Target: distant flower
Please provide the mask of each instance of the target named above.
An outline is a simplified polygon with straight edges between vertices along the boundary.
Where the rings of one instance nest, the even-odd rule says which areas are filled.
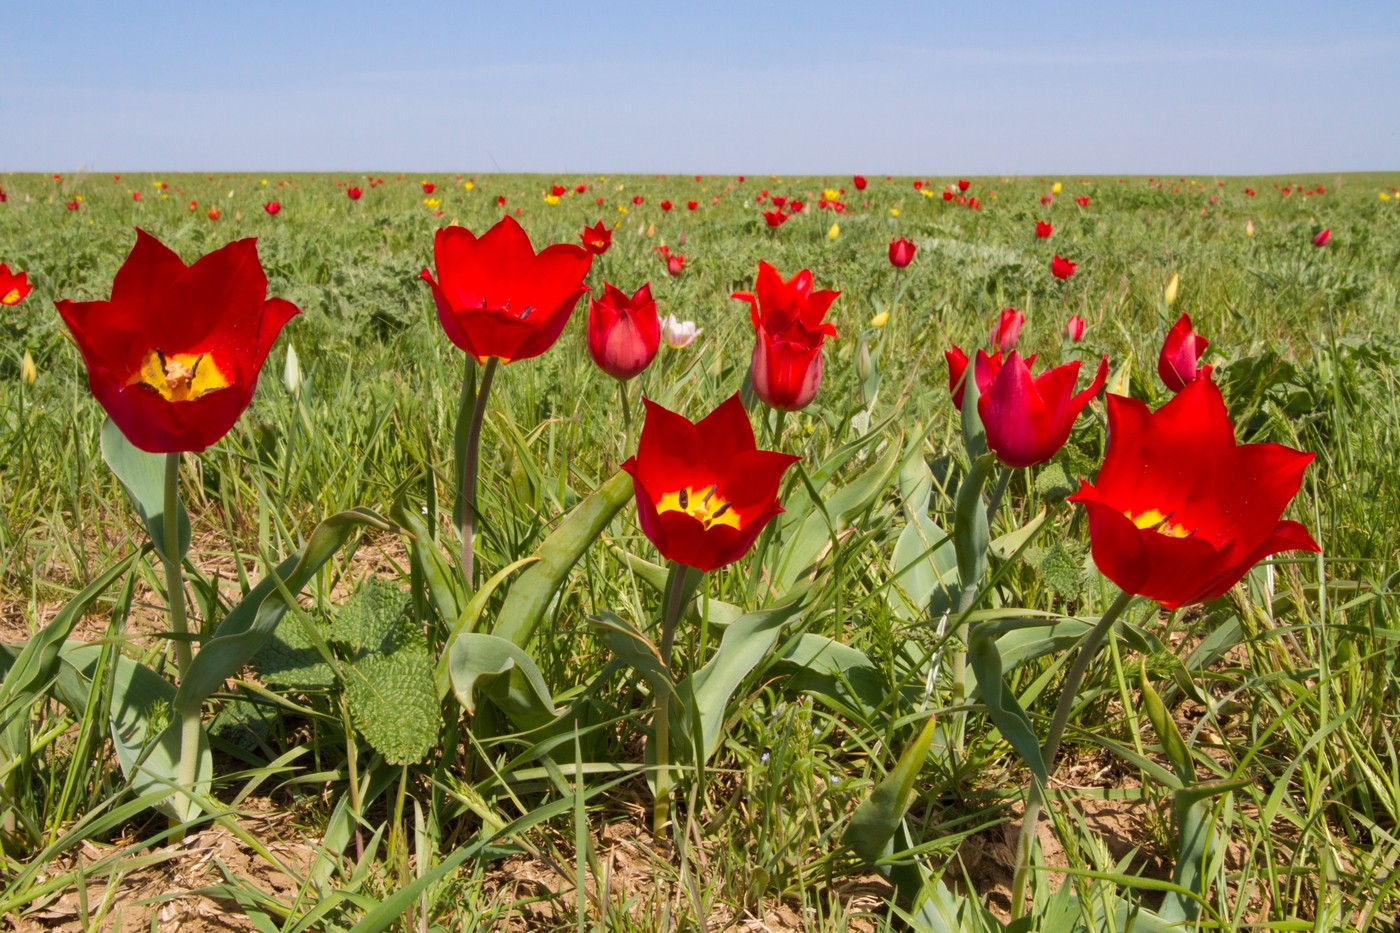
[[[694,341],[700,330],[692,320],[681,321],[671,314],[667,314],[660,322],[662,340],[670,347],[674,349],[680,349],[690,345]]]
[[[1064,333],[1071,341],[1076,343],[1081,341],[1085,330],[1085,321],[1077,315],[1074,315],[1069,318],[1065,326]]]
[[[1061,193],[1062,189],[1062,185],[1059,181],[1052,183],[1051,190],[1051,194],[1057,195]]]
[[[264,204],[264,211],[270,216],[275,216],[280,212],[281,206],[279,202],[275,201],[270,201]]]
[[[959,179],[957,182],[957,187],[960,192],[966,192],[970,186],[970,181],[966,179]]]
[[[662,200],[659,205],[664,212],[669,212],[673,207],[672,203],[668,200]]]
[[[684,269],[685,255],[678,253],[672,253],[668,246],[662,245],[654,248],[665,264],[667,272],[672,277],[679,277]]]
[[[132,191],[131,196],[133,201],[138,202],[141,200],[141,192],[137,191]]]
[[[35,384],[37,380],[37,368],[28,348],[26,348],[21,359],[20,374],[23,383],[31,386]]]
[[[437,198],[430,198],[432,197],[423,199],[423,204],[431,210],[437,210],[441,205],[441,199]]]
[[[504,208],[506,205],[507,198],[503,195],[497,196],[496,202],[499,208]]]
[[[575,186],[574,190],[576,194],[583,194],[587,189],[587,185],[584,183],[579,183]]]
[[[1074,199],[1076,204],[1081,207],[1088,207],[1090,200],[1088,196],[1079,196]]]
[[[773,228],[779,227],[789,219],[789,215],[785,214],[781,209],[764,211],[763,216],[768,227]]]
[[[221,210],[216,206],[211,206],[206,213],[207,218],[212,221],[218,221],[221,217]]]
[[[801,212],[805,206],[802,201],[794,199],[787,204],[788,210],[794,215]]]
[[[857,191],[864,191],[867,186],[867,181],[865,177],[860,175],[855,175],[853,178],[853,185]]]
[[[897,268],[903,268],[908,266],[914,257],[917,247],[915,243],[903,237],[899,237],[890,242],[888,250],[888,259],[891,265]]]
[[[1050,268],[1052,275],[1058,279],[1065,280],[1072,276],[1075,272],[1077,264],[1061,257],[1057,254],[1053,257]]]
[[[556,199],[556,204],[558,198],[566,193],[568,189],[564,185],[552,184],[550,191],[550,195]]]
[[[422,190],[425,195],[430,195],[434,193],[435,189],[435,183],[425,180],[420,182]]]
[[[1254,197],[1256,194],[1255,190],[1251,187],[1245,187],[1244,190],[1244,194],[1249,197]]]
[[[363,192],[361,188],[357,186],[351,186],[346,188],[346,195],[353,201],[358,201],[362,196]]]
[[[559,196],[551,194],[545,194],[544,199],[545,203],[551,206],[559,204],[560,200]]]
[[[1159,354],[1158,376],[1171,392],[1179,392],[1199,376],[1208,377],[1212,368],[1208,365],[1202,367],[1198,361],[1209,345],[1209,341],[1193,331],[1189,315],[1183,313],[1167,335]]]
[[[781,208],[787,203],[787,197],[782,195],[772,195],[770,200],[774,207]]]
[[[1316,247],[1321,247],[1326,245],[1330,239],[1330,228],[1324,228],[1313,237],[1312,244]]]
[[[871,326],[877,329],[883,328],[888,322],[890,315],[888,311],[881,311],[872,317],[869,322]]]
[[[1177,297],[1179,286],[1179,274],[1174,272],[1164,291],[1164,297],[1166,305],[1170,307],[1175,301]]]
[[[1037,220],[1035,230],[1037,238],[1049,238],[1053,232],[1053,225],[1048,222]]]
[[[15,306],[33,290],[25,272],[11,272],[8,264],[0,263],[0,305],[7,306]]]
[[[1008,307],[1001,310],[997,321],[992,330],[989,338],[991,345],[997,347],[1002,354],[1008,352],[1017,346],[1020,331],[1025,321],[1025,315],[1012,307]]]
[[[698,202],[695,200],[687,200],[687,209],[691,211],[695,211],[698,207]]]
[[[632,199],[632,203],[635,205],[640,205],[644,203],[644,198],[640,195],[635,195]]]
[[[585,250],[592,255],[601,255],[607,252],[610,247],[612,231],[605,226],[600,219],[593,227],[585,226],[580,236]]]
[[[1248,219],[1245,227],[1246,236],[1251,238],[1254,236],[1255,230],[1252,219]]]
[[[840,234],[840,228],[838,223],[833,223],[830,227],[827,233],[827,239],[830,241],[835,241]]]

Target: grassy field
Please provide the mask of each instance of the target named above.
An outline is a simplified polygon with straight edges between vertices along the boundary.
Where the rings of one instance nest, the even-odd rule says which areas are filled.
[[[383,175],[147,175],[0,176],[0,261],[29,274],[34,292],[0,314],[0,671],[93,580],[111,578],[72,623],[57,671],[26,696],[0,691],[0,811],[7,813],[0,866],[0,916],[19,929],[403,930],[458,929],[897,929],[999,929],[1008,917],[1016,835],[1031,773],[976,691],[957,703],[950,672],[963,647],[946,612],[951,543],[911,538],[911,529],[951,529],[967,461],[942,352],[982,347],[1002,307],[1026,314],[1019,348],[1045,365],[1109,355],[1109,390],[1160,405],[1172,396],[1156,377],[1158,347],[1183,310],[1204,336],[1240,441],[1274,441],[1318,454],[1286,516],[1307,524],[1323,553],[1282,552],[1219,600],[1171,613],[1134,602],[1080,684],[1041,835],[1028,929],[1155,929],[1134,917],[1179,895],[1182,748],[1202,823],[1211,827],[1188,929],[1393,929],[1400,921],[1400,755],[1394,740],[1400,508],[1399,174],[1266,178],[969,178],[979,209],[942,197],[952,179],[804,178]],[[455,568],[454,445],[465,356],[445,338],[419,270],[433,265],[433,231],[454,221],[479,232],[514,211],[536,245],[570,241],[597,219],[617,227],[587,281],[633,290],[649,279],[661,310],[703,328],[688,348],[666,347],[630,390],[697,419],[743,385],[753,346],[747,306],[729,295],[751,288],[759,259],[841,291],[816,402],[780,421],[760,405],[752,413],[759,445],[803,456],[782,487],[786,512],[771,548],[706,577],[682,624],[680,675],[713,660],[750,612],[792,609],[702,715],[713,749],[686,764],[669,833],[653,837],[645,760],[657,680],[639,646],[656,637],[666,568],[639,528],[629,492],[593,536],[566,524],[629,456],[617,386],[584,352],[585,299],[552,351],[497,372],[483,429],[476,593]],[[203,703],[214,768],[204,814],[187,827],[168,817],[169,786],[134,779],[170,717],[174,667],[160,559],[98,445],[104,418],[52,301],[106,299],[136,227],[152,232],[189,262],[231,240],[256,235],[269,290],[301,307],[272,350],[252,406],[218,445],[183,458],[180,493],[194,530],[186,564],[193,630],[203,638],[328,516],[362,505],[385,519],[347,536],[256,656]],[[1063,496],[1102,462],[1105,402],[1098,399],[1052,463],[1014,472],[992,520],[990,566],[970,621],[1004,625],[1003,680],[1043,737],[1078,639],[1116,593],[1089,560],[1087,522]],[[542,615],[521,643],[547,694],[524,687],[526,665],[483,674],[470,709],[434,675],[458,625],[485,638],[533,597]],[[550,542],[580,555],[554,588],[523,564]],[[872,856],[852,834],[874,798],[895,821]],[[782,227],[764,223],[774,193],[805,203]],[[917,244],[915,260],[896,275],[885,254],[896,235]],[[681,275],[669,276],[656,246],[686,255]],[[1067,281],[1049,274],[1054,254],[1078,263]],[[1081,343],[1062,336],[1071,314],[1087,322]],[[293,347],[301,381],[289,392],[283,373]],[[892,815],[883,795],[911,779]]]

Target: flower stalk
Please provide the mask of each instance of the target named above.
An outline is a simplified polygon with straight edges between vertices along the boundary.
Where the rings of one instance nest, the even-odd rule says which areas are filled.
[[[459,416],[459,431],[462,420],[466,418],[469,404],[471,411],[463,455],[459,496],[459,528],[461,540],[460,560],[465,582],[469,588],[474,588],[474,537],[477,509],[477,485],[480,439],[486,405],[499,360],[492,356],[483,366],[480,386],[474,394],[464,391]]]

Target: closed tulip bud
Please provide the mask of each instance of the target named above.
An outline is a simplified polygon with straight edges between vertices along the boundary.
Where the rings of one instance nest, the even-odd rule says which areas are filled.
[[[872,370],[872,361],[868,342],[862,339],[859,344],[857,351],[856,362],[856,370],[859,379],[863,382],[869,378]]]
[[[891,240],[888,251],[888,258],[891,265],[897,268],[903,268],[909,265],[914,257],[917,248],[915,243],[903,237]]]
[[[1004,353],[1010,352],[1017,344],[1021,328],[1025,320],[1024,314],[1009,306],[1001,311],[997,322],[990,335],[990,343]]]
[[[830,241],[835,241],[840,233],[840,228],[838,223],[833,223],[827,233],[827,239]]]
[[[1252,219],[1247,220],[1245,231],[1247,237],[1253,238],[1255,230]]]
[[[23,354],[20,370],[21,380],[27,385],[34,385],[37,378],[37,370],[32,357],[27,347]]]
[[[1065,327],[1065,335],[1073,342],[1077,343],[1082,339],[1085,329],[1085,321],[1077,315],[1069,317]]]
[[[890,315],[888,311],[881,311],[872,317],[869,322],[871,326],[877,329],[883,328],[888,322]]]
[[[1179,284],[1179,273],[1174,273],[1167,285],[1164,294],[1165,302],[1169,307],[1174,303],[1177,297]]]
[[[661,327],[648,282],[631,297],[606,282],[602,298],[590,299],[587,333],[587,345],[590,356],[603,372],[619,380],[631,379],[647,368],[657,353],[661,336]]]
[[[1325,228],[1313,236],[1312,243],[1315,247],[1322,247],[1326,245],[1330,238],[1330,228]]]
[[[300,388],[302,383],[302,376],[298,356],[293,345],[289,342],[288,344],[283,374],[284,385],[289,393],[295,397],[299,397]]]

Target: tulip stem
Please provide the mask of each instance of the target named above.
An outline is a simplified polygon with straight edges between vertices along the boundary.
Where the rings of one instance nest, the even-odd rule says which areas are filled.
[[[162,530],[163,544],[161,555],[166,585],[167,600],[179,679],[183,685],[192,662],[192,645],[188,638],[188,621],[186,612],[178,518],[178,483],[181,452],[166,453]],[[177,777],[179,788],[192,790],[197,780],[200,730],[200,711],[197,707],[181,712],[180,756]],[[182,792],[177,794],[174,803],[177,816],[181,821],[192,819],[196,814],[193,797]]]
[[[656,686],[654,724],[656,777],[653,816],[653,835],[662,838],[670,819],[671,790],[670,747],[669,731],[673,684],[671,680],[672,660],[676,631],[681,614],[689,596],[703,575],[686,566],[673,562],[668,576],[662,622],[662,631],[659,651],[667,683]]]
[[[1012,468],[1002,465],[996,482],[990,494],[987,509],[987,521],[989,528],[994,520],[1012,475]]]
[[[479,459],[479,445],[485,410],[499,358],[493,356],[484,363],[480,385],[473,401],[470,421],[464,453],[459,497],[460,507],[461,565],[468,590],[474,589],[473,575],[474,567],[474,537],[477,509],[477,479]],[[467,397],[464,392],[462,409],[459,413],[459,422],[465,415]]]
[[[624,460],[633,450],[633,422],[628,389],[629,382],[625,380],[619,380],[618,385],[624,424],[623,453]]]
[[[763,570],[768,553],[772,547],[777,531],[778,522],[775,518],[764,528],[754,552],[754,561],[751,571],[746,593],[746,602],[751,603],[756,593],[763,574]],[[770,441],[775,449],[780,447],[787,411],[778,408]]]
[[[1059,747],[1077,698],[1078,689],[1102,642],[1122,613],[1135,598],[1135,594],[1125,591],[1120,593],[1080,644],[1078,652],[1061,688],[1060,698],[1046,738],[1041,748],[1041,758],[1046,774],[1053,774]],[[1037,828],[1046,790],[1033,776],[1028,793],[1028,798],[1016,849],[1016,867],[1011,888],[1011,908],[1013,920],[1024,916],[1026,887],[1037,837]]]

